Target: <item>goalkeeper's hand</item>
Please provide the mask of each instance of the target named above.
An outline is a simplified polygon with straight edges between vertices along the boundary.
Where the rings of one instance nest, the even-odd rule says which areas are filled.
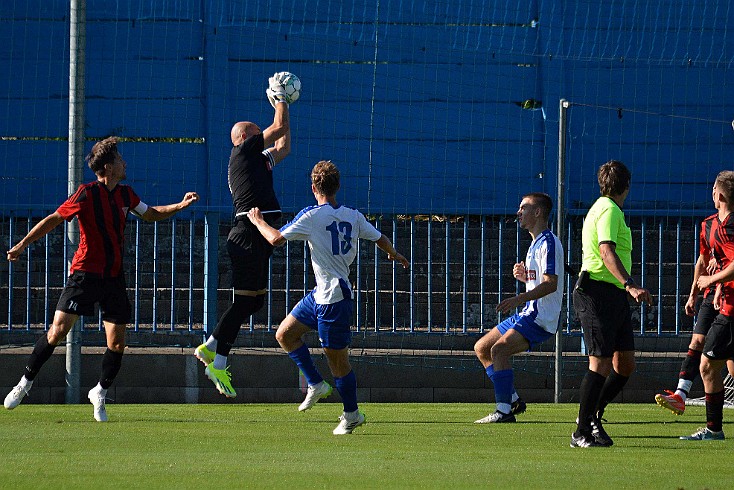
[[[278,103],[283,103],[288,104],[287,99],[285,92],[282,87],[277,90],[273,90],[270,86],[266,91],[266,94],[270,103],[274,109]]]

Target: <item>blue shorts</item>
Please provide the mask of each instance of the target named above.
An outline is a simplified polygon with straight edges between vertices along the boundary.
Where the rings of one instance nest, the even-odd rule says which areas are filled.
[[[292,309],[291,313],[297,320],[313,330],[317,330],[322,347],[333,349],[342,349],[348,347],[351,342],[351,328],[353,317],[352,299],[345,299],[333,304],[317,304],[314,299],[313,290]]]
[[[503,335],[511,329],[514,329],[522,335],[528,342],[531,350],[542,343],[546,340],[554,335],[548,332],[539,326],[531,319],[527,316],[522,316],[516,314],[501,322],[497,327],[498,331]]]

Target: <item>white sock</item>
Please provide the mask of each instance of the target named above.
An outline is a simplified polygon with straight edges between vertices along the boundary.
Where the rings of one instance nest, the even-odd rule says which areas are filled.
[[[26,392],[30,390],[32,386],[33,382],[32,380],[28,380],[24,374],[21,379],[19,383],[18,383]]]
[[[216,353],[215,358],[213,363],[215,369],[221,370],[226,368],[227,364],[228,357]]]
[[[692,385],[692,380],[679,379],[678,385],[675,393],[681,397],[684,402],[687,398],[687,393],[689,393]]]
[[[99,383],[93,388],[93,391],[96,391],[101,396],[106,396],[106,394],[108,390],[103,388],[102,387]]]
[[[207,340],[204,345],[206,346],[206,348],[212,352],[216,352],[217,346],[218,344],[217,339],[215,339],[212,334]]]

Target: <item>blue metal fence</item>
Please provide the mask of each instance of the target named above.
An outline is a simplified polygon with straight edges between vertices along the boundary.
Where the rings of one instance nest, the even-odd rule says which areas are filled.
[[[512,278],[512,265],[523,258],[530,238],[504,216],[442,216],[387,216],[372,220],[411,260],[410,272],[384,259],[374,245],[361,242],[353,276],[356,297],[355,330],[382,333],[477,334],[495,325],[500,317],[493,311],[501,296],[514,294],[521,285]],[[229,262],[223,245],[230,224],[194,217],[151,224],[135,221],[126,231],[126,262],[129,293],[135,312],[130,328],[136,332],[171,332],[204,333],[213,329],[218,313],[231,301]],[[632,218],[634,274],[654,295],[652,306],[635,306],[634,315],[639,335],[677,335],[691,330],[693,322],[681,311],[689,288],[698,245],[697,222],[689,218]],[[65,227],[58,228],[28,249],[18,263],[3,262],[0,298],[7,306],[7,320],[0,328],[13,332],[47,329],[66,275],[65,253],[68,247]],[[271,260],[267,305],[251,319],[246,328],[272,330],[303,295],[314,286],[306,244],[290,243],[276,251]],[[10,247],[35,223],[25,214],[0,215],[0,239]],[[566,233],[568,262],[579,267],[581,218],[569,217]],[[565,306],[561,321],[566,334],[578,335],[580,328],[573,316],[570,294],[574,279],[567,276]],[[101,330],[101,318],[86,318],[84,330]]]

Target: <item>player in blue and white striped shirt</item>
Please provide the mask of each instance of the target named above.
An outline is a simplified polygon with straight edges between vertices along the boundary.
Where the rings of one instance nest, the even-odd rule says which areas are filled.
[[[281,323],[276,333],[276,339],[302,371],[309,385],[306,398],[299,408],[300,412],[309,409],[320,399],[330,395],[333,389],[322,377],[313,362],[308,348],[301,338],[312,329],[317,331],[335,381],[336,387],[343,400],[344,410],[334,434],[348,434],[365,422],[365,415],[358,410],[356,378],[349,362],[348,349],[351,340],[352,308],[352,294],[349,278],[349,270],[357,252],[357,240],[361,238],[375,242],[378,247],[387,253],[389,259],[400,262],[406,269],[410,263],[396,251],[388,238],[367,221],[360,211],[337,204],[336,195],[340,185],[340,176],[337,167],[329,161],[320,161],[311,172],[312,189],[318,205],[306,207],[290,222],[278,230],[268,225],[257,207],[247,214],[266,240],[276,247],[290,240],[308,241],[317,287],[300,301]]]
[[[524,196],[517,212],[518,225],[529,232],[533,240],[528,250],[525,261],[514,265],[513,276],[526,285],[526,291],[498,303],[497,311],[506,314],[524,304],[522,311],[506,319],[483,336],[473,347],[495,389],[496,411],[474,423],[516,422],[515,415],[525,411],[526,405],[519,397],[514,388],[513,372],[510,359],[512,355],[532,349],[554,335],[557,330],[564,288],[564,256],[561,241],[547,228],[552,205],[550,197],[543,193],[532,193]]]

